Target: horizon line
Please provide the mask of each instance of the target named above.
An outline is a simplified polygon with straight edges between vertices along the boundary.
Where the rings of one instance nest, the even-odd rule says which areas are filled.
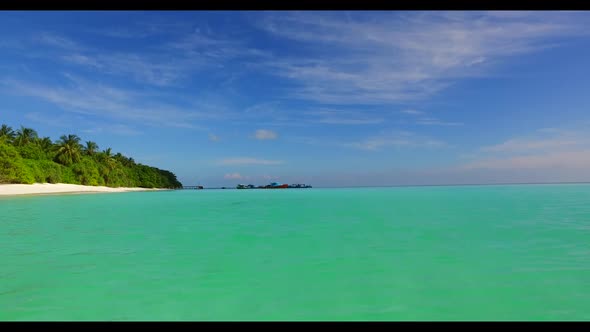
[[[513,182],[491,183],[478,183],[456,184],[422,184],[400,185],[385,185],[363,186],[315,186],[312,188],[304,188],[307,189],[335,189],[358,188],[379,188],[402,187],[446,187],[450,186],[454,187],[463,186],[488,186],[511,185],[547,185],[570,184],[590,184],[590,181],[573,181],[571,182]],[[203,186],[203,189],[213,189],[226,190],[237,189],[234,187],[207,187]],[[190,185],[182,187],[195,187]],[[298,188],[287,188],[290,189],[300,189]]]

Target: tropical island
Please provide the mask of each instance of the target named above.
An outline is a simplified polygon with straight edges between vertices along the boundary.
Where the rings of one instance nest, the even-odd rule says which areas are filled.
[[[182,184],[177,180],[176,175],[169,171],[135,162],[133,158],[127,157],[119,153],[113,154],[111,147],[100,152],[98,144],[91,141],[82,142],[81,138],[75,134],[63,135],[55,142],[48,137],[40,137],[34,129],[22,127],[16,130],[4,124],[0,128],[0,184],[32,184],[37,183],[62,184],[116,188],[152,188],[173,189],[182,188]]]

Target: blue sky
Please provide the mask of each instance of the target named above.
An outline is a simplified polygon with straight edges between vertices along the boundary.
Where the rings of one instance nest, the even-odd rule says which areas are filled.
[[[40,135],[55,138],[71,132],[147,164],[172,170],[185,185],[232,186],[238,183],[303,182],[318,186],[343,186],[517,182],[590,181],[590,13],[579,12],[239,12],[0,12],[0,122],[16,127],[23,125],[37,129]]]

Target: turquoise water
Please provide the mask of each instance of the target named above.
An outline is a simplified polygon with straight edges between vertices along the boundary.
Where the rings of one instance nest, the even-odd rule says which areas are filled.
[[[590,185],[516,185],[512,186],[482,186],[273,190],[216,190],[0,198],[0,320],[590,320]]]

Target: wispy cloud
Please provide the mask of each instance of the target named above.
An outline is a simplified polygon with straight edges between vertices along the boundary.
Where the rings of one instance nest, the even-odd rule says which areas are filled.
[[[237,179],[241,179],[244,177],[241,174],[237,173],[229,173],[224,175],[224,179],[229,179],[233,180]]]
[[[109,125],[96,127],[87,129],[83,129],[82,132],[95,134],[102,133],[119,135],[128,136],[136,136],[141,134],[142,132],[127,125],[119,124],[111,124]]]
[[[258,126],[302,126],[306,125],[306,120],[301,117],[301,113],[296,111],[279,101],[263,101],[247,107],[239,113],[239,117],[236,118],[235,124],[247,124],[254,123]]]
[[[405,109],[407,110],[402,110],[401,113],[403,113],[413,115],[420,115],[424,114],[424,112],[416,110],[410,109]]]
[[[68,131],[63,133],[74,133],[77,131],[84,133],[103,133],[126,136],[133,136],[140,135],[142,132],[128,125],[117,123],[104,123],[94,120],[90,120],[85,116],[81,114],[62,114],[58,115],[52,114],[50,115],[39,112],[29,112],[24,115],[24,118],[33,122],[60,128],[67,128]]]
[[[355,110],[340,108],[332,108],[311,106],[303,109],[288,106],[276,101],[256,104],[245,109],[240,115],[240,120],[243,122],[253,121],[260,125],[279,126],[288,126],[292,127],[322,124],[335,125],[364,125],[379,124],[387,121],[386,112],[381,112],[374,110]]]
[[[345,125],[362,125],[379,124],[386,120],[382,117],[374,114],[374,112],[364,111],[366,112],[337,109],[333,109],[319,108],[321,109],[303,112],[303,114],[311,117],[307,122],[324,124]]]
[[[212,37],[197,30],[185,35],[179,39],[171,42],[166,45],[166,47],[183,51],[193,55],[201,55],[205,54],[218,56],[225,53],[229,50],[235,50],[234,47],[237,43],[230,40]],[[201,53],[205,51],[212,52],[218,52],[216,53]],[[234,54],[233,51],[230,51],[229,54]]]
[[[81,115],[64,114],[58,115],[53,114],[49,115],[39,112],[29,112],[24,115],[24,118],[30,121],[37,123],[41,123],[49,126],[63,128],[74,128],[78,127],[80,123],[87,123],[87,120]]]
[[[204,62],[209,63],[214,63],[219,67],[231,60],[247,61],[271,58],[271,54],[267,51],[251,47],[244,41],[240,38],[217,34],[214,34],[210,31],[204,32],[198,29],[191,33],[183,36],[171,42],[167,43],[163,46],[163,50],[168,52],[172,51],[180,57],[188,59],[200,59]]]
[[[83,47],[71,39],[61,35],[51,32],[39,32],[34,38],[34,40],[45,45],[59,48],[72,51],[81,50]]]
[[[541,129],[534,136],[513,138],[495,145],[481,147],[478,153],[471,155],[471,160],[460,167],[463,169],[543,169],[572,168],[576,169],[590,167],[590,136],[585,132],[550,128],[550,130]]]
[[[415,123],[419,125],[428,125],[449,126],[460,126],[464,123],[442,121],[436,118],[432,117],[425,116],[426,114],[425,112],[411,109],[401,110],[401,113],[408,114],[412,116],[416,116],[418,117]]]
[[[59,85],[48,85],[31,83],[12,79],[6,79],[0,80],[0,87],[12,94],[34,97],[56,105],[65,110],[76,113],[134,121],[153,126],[166,126],[184,128],[202,129],[195,121],[205,116],[202,112],[182,109],[175,106],[151,101],[142,94],[134,91],[115,88],[101,84],[87,81],[70,75],[65,75],[69,80],[69,84]]]
[[[353,119],[337,118],[333,118],[327,117],[329,118],[324,118],[317,120],[317,123],[327,124],[348,125],[361,125],[378,124],[383,122],[384,120],[382,118],[368,119]]]
[[[209,134],[208,137],[210,141],[214,142],[218,142],[220,139],[217,135],[211,134]]]
[[[187,31],[192,29],[195,23],[191,21],[176,20],[158,19],[153,19],[151,20],[143,20],[137,21],[136,25],[139,31],[144,31],[151,34],[157,34],[170,33],[174,34],[180,31]]]
[[[68,64],[87,67],[99,73],[133,78],[138,82],[164,87],[177,84],[186,79],[193,73],[203,70],[217,68],[233,58],[259,57],[265,53],[248,47],[238,40],[224,39],[217,36],[207,36],[195,31],[180,37],[176,34],[173,35],[175,40],[156,47],[145,48],[138,52],[124,52],[84,45],[65,36],[52,33],[43,33],[33,38],[40,44],[51,46],[62,53],[56,58]],[[140,30],[106,30],[102,32],[110,35],[135,37]],[[158,27],[154,31],[148,30],[144,34],[145,36],[160,32]]]
[[[371,136],[354,141],[350,141],[345,139],[337,139],[321,137],[290,137],[289,141],[296,143],[327,147],[351,148],[369,151],[378,151],[390,148],[424,148],[445,147],[449,146],[446,142],[425,136],[406,131],[383,131]]]
[[[285,163],[280,160],[272,160],[260,159],[249,157],[238,157],[236,158],[228,158],[217,162],[217,164],[224,165],[279,165]]]
[[[186,33],[187,31],[191,31],[191,27],[194,23],[186,21],[154,21],[149,21],[143,20],[137,21],[133,20],[124,26],[115,26],[103,27],[99,29],[90,29],[87,31],[95,34],[113,38],[130,39],[144,38],[148,37],[166,35],[176,35],[180,33]]]
[[[75,53],[77,54],[72,54],[64,55],[61,57],[64,61],[77,64],[97,68],[95,69],[100,69],[104,68],[104,66],[101,62],[96,59],[92,57]]]
[[[119,28],[114,28],[95,30],[94,32],[104,36],[115,38],[131,39],[144,38],[148,36],[152,35],[152,33],[145,31],[141,31],[130,29],[127,27],[117,27]]]
[[[407,132],[395,132],[393,133],[389,133],[373,136],[356,142],[348,143],[344,143],[343,146],[344,146],[371,151],[376,151],[384,148],[397,147],[442,147],[447,145],[442,141],[422,136]]]
[[[537,150],[564,148],[580,145],[582,142],[579,141],[572,138],[558,137],[543,139],[526,139],[520,138],[512,139],[496,145],[483,147],[481,150],[485,152],[529,152]]]
[[[259,129],[258,131],[257,129],[254,135],[256,139],[261,140],[273,140],[277,139],[278,135],[274,131],[263,129]]]
[[[192,59],[180,58],[173,59],[168,56],[160,55],[142,55],[130,53],[111,53],[85,54],[76,53],[64,55],[60,58],[67,63],[85,66],[94,69],[106,74],[131,77],[139,82],[146,83],[158,86],[169,86],[188,76],[193,71],[205,65],[205,62],[197,58]]]
[[[463,124],[464,123],[456,122],[448,122],[439,120],[435,118],[429,117],[425,117],[423,118],[419,118],[416,122],[416,124],[423,125],[428,125],[449,126],[462,126]]]
[[[504,158],[487,158],[471,162],[461,167],[464,169],[541,169],[562,168],[585,169],[590,168],[590,149],[585,150],[569,151],[559,152],[561,151],[554,151],[542,154],[517,156],[513,156]]]
[[[260,21],[259,27],[271,34],[299,42],[312,52],[310,56],[284,57],[267,63],[271,72],[299,83],[299,87],[293,91],[293,96],[325,103],[341,104],[360,103],[366,104],[389,103],[425,98],[443,89],[457,79],[483,74],[490,64],[494,64],[506,57],[535,51],[551,45],[552,38],[582,34],[588,32],[586,20],[571,13],[562,13],[515,15],[491,15],[485,12],[407,12],[374,14],[354,13],[306,13],[270,14]]]
[[[277,120],[290,120],[289,114],[285,110],[280,102],[276,101],[267,101],[263,102],[260,102],[245,108],[241,114],[242,119],[258,119],[263,118]]]

